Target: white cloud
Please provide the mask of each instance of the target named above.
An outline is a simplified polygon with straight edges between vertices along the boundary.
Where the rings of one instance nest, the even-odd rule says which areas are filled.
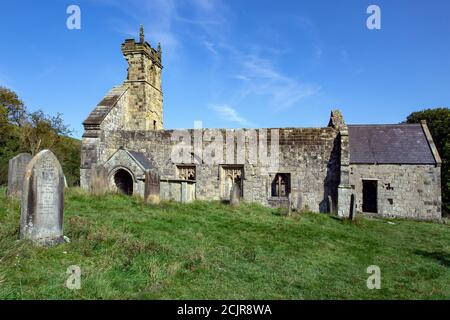
[[[212,109],[217,112],[220,117],[224,120],[235,122],[242,126],[249,126],[247,127],[253,126],[253,124],[240,115],[238,113],[235,109],[227,105],[216,105],[212,107]]]
[[[233,77],[239,80],[247,81],[251,81],[249,80],[251,79],[243,75],[239,74],[238,74]]]
[[[282,109],[291,107],[296,104],[301,100],[314,95],[320,91],[320,86],[310,83],[304,83],[294,78],[288,76],[282,73],[274,67],[270,60],[265,59],[255,55],[248,55],[244,60],[243,67],[242,76],[250,80],[246,90],[246,94],[268,95],[272,106],[276,109]]]

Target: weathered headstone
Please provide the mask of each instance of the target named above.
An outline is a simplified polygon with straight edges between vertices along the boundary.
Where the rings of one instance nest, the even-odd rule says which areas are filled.
[[[26,168],[28,164],[32,158],[31,154],[27,153],[22,153],[9,160],[8,175],[8,189],[7,194],[11,197],[20,197],[22,192],[23,182]]]
[[[182,183],[181,181],[181,203],[187,203],[188,201],[188,186],[187,182],[183,181]]]
[[[50,150],[43,150],[36,155],[29,163],[26,169],[23,185],[22,195],[21,212],[20,237],[29,239],[38,244],[51,246],[63,242],[64,183],[64,176],[61,165],[55,155]]]
[[[328,205],[328,209],[329,213],[335,213],[334,203],[333,203],[331,195],[328,195],[327,199]]]
[[[240,202],[241,194],[241,189],[239,185],[240,184],[234,183],[231,189],[230,196],[230,202],[231,206],[239,206]]]
[[[350,202],[350,206],[349,219],[351,220],[355,220],[356,216],[356,205],[355,196],[353,193],[351,196]]]
[[[291,216],[292,214],[292,210],[293,204],[292,195],[293,194],[289,193],[288,198],[288,216]]]
[[[92,171],[91,179],[90,192],[91,194],[99,196],[103,195],[107,192],[108,188],[108,173],[106,168],[100,165],[95,167]]]
[[[145,179],[144,198],[146,202],[154,204],[158,204],[160,201],[160,176],[157,174],[150,171],[145,172]]]

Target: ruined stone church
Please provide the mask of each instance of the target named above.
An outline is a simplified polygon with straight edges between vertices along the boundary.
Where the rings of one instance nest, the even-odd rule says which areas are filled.
[[[162,52],[160,45],[155,49],[146,40],[141,26],[139,43],[132,39],[125,40],[121,48],[128,65],[128,75],[124,83],[112,89],[95,108],[84,122],[81,159],[81,187],[90,190],[93,174],[97,168],[103,168],[110,190],[123,192],[130,195],[144,195],[145,180],[149,171],[157,175],[160,199],[187,202],[194,200],[229,200],[231,187],[238,184],[243,201],[256,202],[269,206],[290,206],[294,209],[318,212],[333,212],[345,217],[353,217],[356,212],[392,217],[405,217],[417,219],[441,219],[441,207],[440,158],[426,123],[416,124],[347,125],[339,111],[332,111],[328,126],[319,128],[286,128],[256,129],[257,139],[265,135],[268,143],[277,136],[276,156],[279,162],[275,170],[269,163],[256,163],[239,156],[238,152],[246,153],[252,147],[264,148],[263,144],[247,135],[247,129],[198,129],[187,130],[188,139],[183,141],[192,145],[192,156],[189,161],[174,161],[173,149],[179,142],[174,137],[175,130],[165,130],[163,125]],[[223,160],[205,162],[195,151],[195,137],[200,137],[201,150],[207,150],[212,141],[223,141]],[[238,144],[239,136],[245,136],[243,147]]]

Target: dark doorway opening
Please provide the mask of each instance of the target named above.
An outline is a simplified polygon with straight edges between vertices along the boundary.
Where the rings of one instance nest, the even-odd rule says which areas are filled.
[[[373,213],[377,213],[378,212],[377,207],[377,180],[363,180],[363,212]]]
[[[125,170],[121,169],[119,170],[118,170],[114,176],[114,181],[117,187],[118,191],[124,194],[132,196],[133,192],[133,179],[130,173],[129,173]]]

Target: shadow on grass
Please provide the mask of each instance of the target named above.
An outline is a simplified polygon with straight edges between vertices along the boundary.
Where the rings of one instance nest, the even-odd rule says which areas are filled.
[[[445,252],[441,251],[435,251],[431,252],[420,250],[416,250],[414,253],[423,257],[435,260],[436,261],[442,265],[446,267],[450,267],[450,253]]]

